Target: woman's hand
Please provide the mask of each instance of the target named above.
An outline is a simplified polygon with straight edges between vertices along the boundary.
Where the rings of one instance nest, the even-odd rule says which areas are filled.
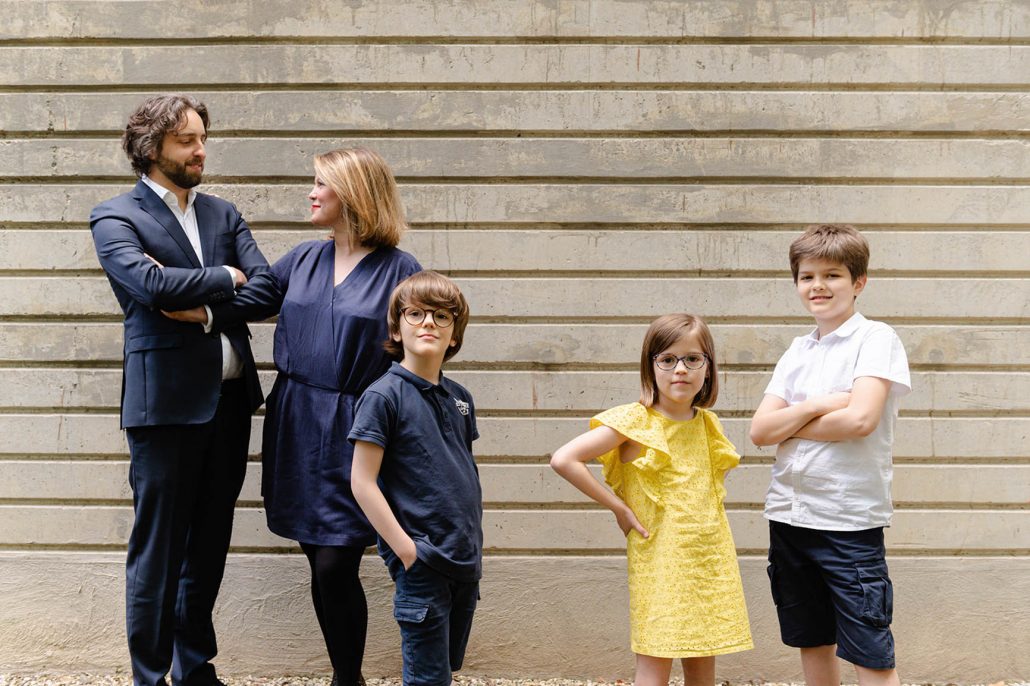
[[[163,315],[171,319],[183,322],[192,323],[197,323],[202,325],[206,325],[208,320],[206,309],[202,306],[198,306],[190,309],[177,311],[168,311],[162,310]]]
[[[649,533],[639,521],[628,505],[624,505],[614,511],[618,524],[624,535],[628,536],[631,530],[636,530],[643,538],[649,538]]]

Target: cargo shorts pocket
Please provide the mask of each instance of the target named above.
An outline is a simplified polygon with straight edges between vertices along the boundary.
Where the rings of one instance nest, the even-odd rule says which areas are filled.
[[[417,624],[424,622],[429,610],[429,606],[424,604],[412,603],[401,601],[395,601],[394,608],[394,617],[396,621]]]
[[[883,627],[889,626],[892,621],[893,607],[893,590],[892,583],[888,576],[886,564],[880,564],[864,566],[860,565],[856,567],[862,594],[862,618],[872,626]]]

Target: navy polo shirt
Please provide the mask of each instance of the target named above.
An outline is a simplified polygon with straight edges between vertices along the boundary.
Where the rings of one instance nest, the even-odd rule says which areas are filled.
[[[354,420],[348,439],[366,441],[385,448],[379,477],[381,489],[400,525],[415,542],[418,559],[444,575],[459,581],[478,581],[482,571],[482,494],[477,467],[472,456],[472,441],[478,438],[472,397],[465,388],[441,375],[440,384],[433,384],[394,362],[388,372],[366,389],[357,403]],[[401,562],[380,536],[379,551],[395,578]]]

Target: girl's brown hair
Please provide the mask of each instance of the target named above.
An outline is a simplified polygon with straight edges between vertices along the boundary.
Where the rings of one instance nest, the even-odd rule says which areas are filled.
[[[424,306],[428,308],[442,308],[450,310],[454,315],[453,331],[451,339],[453,345],[448,348],[443,361],[449,360],[461,349],[463,335],[469,320],[470,312],[467,302],[457,285],[450,279],[434,271],[427,270],[415,274],[400,282],[393,291],[390,297],[387,316],[389,336],[383,347],[392,358],[399,360],[404,358],[403,344],[393,338],[400,335],[400,324],[403,310],[410,306]]]
[[[334,150],[314,156],[314,166],[316,174],[338,197],[343,207],[342,217],[346,230],[354,234],[361,245],[374,248],[396,246],[407,226],[395,179],[388,165],[378,153],[369,149],[357,147]]]
[[[640,403],[646,407],[650,407],[657,401],[659,393],[657,384],[653,357],[669,348],[685,335],[696,334],[702,350],[707,359],[705,370],[705,381],[693,404],[695,407],[707,408],[714,405],[718,396],[718,370],[715,354],[714,342],[709,328],[700,317],[684,313],[662,315],[652,322],[645,336],[642,347],[640,367],[641,392]]]

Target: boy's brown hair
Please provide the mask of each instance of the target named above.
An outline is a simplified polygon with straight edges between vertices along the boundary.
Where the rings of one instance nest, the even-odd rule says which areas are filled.
[[[683,313],[662,315],[652,322],[645,336],[642,347],[640,367],[641,390],[640,403],[646,407],[651,407],[658,399],[658,390],[654,366],[654,356],[669,348],[685,335],[696,334],[707,361],[704,367],[706,378],[701,390],[695,398],[693,405],[697,407],[706,408],[713,406],[717,400],[719,388],[718,379],[718,367],[716,362],[714,341],[707,325],[699,316]]]
[[[448,360],[460,350],[465,329],[468,323],[470,312],[466,299],[453,281],[437,272],[427,270],[415,274],[400,282],[393,291],[390,297],[387,316],[389,337],[384,343],[384,348],[392,358],[399,360],[404,358],[403,344],[393,338],[400,335],[400,325],[403,309],[412,306],[423,306],[427,308],[444,308],[450,310],[454,316],[453,330],[451,340],[453,345],[449,346],[443,360]]]
[[[790,244],[789,257],[793,280],[797,284],[800,262],[804,259],[821,259],[841,264],[847,268],[853,283],[859,278],[867,274],[869,258],[869,246],[865,238],[854,226],[846,224],[819,224],[807,227],[804,233]]]
[[[342,217],[348,231],[354,234],[360,244],[367,247],[396,247],[407,226],[395,179],[387,163],[377,152],[366,148],[356,147],[332,150],[315,156],[314,161],[315,174],[336,194],[342,205]]]

